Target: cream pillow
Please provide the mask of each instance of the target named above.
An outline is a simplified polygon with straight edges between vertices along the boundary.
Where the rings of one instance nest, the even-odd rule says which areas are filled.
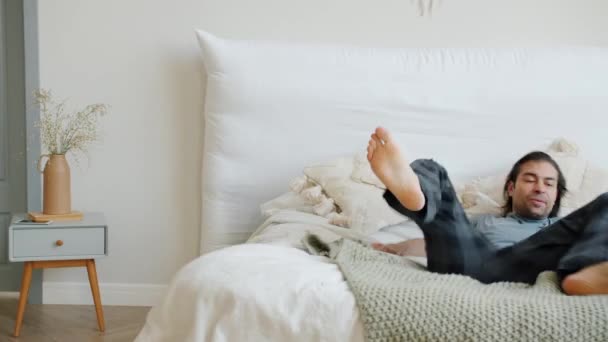
[[[356,182],[375,186],[381,189],[386,189],[386,187],[377,177],[373,172],[370,164],[365,154],[358,154],[353,159],[353,169],[351,174],[351,178]]]
[[[600,168],[590,163],[586,163],[586,167],[579,189],[573,189],[568,186],[569,190],[563,198],[560,213],[561,216],[565,216],[596,198],[598,196],[608,191],[608,170]]]
[[[309,180],[320,186],[328,197],[333,200],[339,209],[341,216],[330,216],[330,222],[337,223],[355,230],[363,234],[370,234],[383,227],[403,222],[408,219],[389,207],[383,197],[384,189],[381,182],[376,179],[376,185],[360,181],[352,177],[355,171],[360,172],[356,175],[362,175],[362,169],[366,168],[370,171],[366,175],[366,179],[374,183],[368,161],[360,156],[341,158],[336,160],[304,168],[304,173]],[[341,218],[342,222],[335,222]]]
[[[265,218],[269,218],[271,216],[276,214],[282,210],[288,209],[308,213],[314,213],[314,206],[311,202],[307,200],[302,196],[297,193],[291,191],[283,194],[260,205],[260,210],[262,214]]]

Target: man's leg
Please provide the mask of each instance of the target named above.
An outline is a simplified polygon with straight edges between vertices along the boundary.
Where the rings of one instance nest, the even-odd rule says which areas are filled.
[[[561,281],[569,275],[591,266],[608,261],[608,194],[604,194],[574,212],[528,238],[510,247],[503,248],[492,255],[484,266],[484,273],[490,281],[517,281],[533,283],[540,272],[548,270],[556,270]],[[590,272],[595,276],[598,272],[606,274],[605,265],[596,271]]]
[[[566,276],[584,268],[590,266],[599,262],[608,261],[608,193],[604,193],[588,204],[571,214],[557,222],[556,225],[561,225],[566,229],[575,232],[577,238],[572,246],[560,260],[558,266],[557,270],[562,277]]]
[[[557,270],[563,280],[560,284],[566,293],[574,295],[608,294],[608,193],[605,193],[593,201],[586,214],[581,214],[581,219],[587,222],[581,222],[585,227],[580,237],[573,246],[560,260]],[[577,224],[575,218],[570,219],[563,223],[571,225]]]
[[[478,230],[471,226],[458,199],[445,169],[433,160],[417,160],[409,165],[386,130],[379,128],[372,136],[368,150],[368,158],[375,173],[388,188],[385,198],[391,207],[415,221],[424,233],[426,247],[428,270],[435,272],[465,274],[479,279],[481,262],[493,249],[492,245]]]
[[[408,217],[416,222],[423,232],[426,246],[428,269],[433,272],[444,273],[452,273],[468,275],[483,281],[480,275],[482,261],[495,249],[483,234],[471,225],[458,199],[445,169],[437,163],[431,160],[416,160],[410,165],[417,175],[426,200],[423,208],[418,211],[412,211],[404,207],[388,189],[385,194],[385,198],[391,207]]]

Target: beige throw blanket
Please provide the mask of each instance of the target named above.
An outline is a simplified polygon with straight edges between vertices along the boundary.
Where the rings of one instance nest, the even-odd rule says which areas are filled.
[[[311,235],[305,243],[311,252],[329,256],[338,264],[356,298],[368,341],[608,341],[608,296],[567,296],[561,292],[554,272],[545,272],[539,275],[535,284],[505,283],[483,284],[469,277],[460,275],[444,275],[432,273],[405,258],[379,252],[352,241],[344,239],[328,246]]]

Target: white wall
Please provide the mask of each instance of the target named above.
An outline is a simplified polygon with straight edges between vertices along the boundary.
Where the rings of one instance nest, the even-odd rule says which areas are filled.
[[[128,0],[39,0],[39,24],[41,85],[70,100],[73,105],[81,106],[93,102],[103,102],[112,105],[105,122],[105,141],[91,151],[89,161],[73,167],[73,208],[79,210],[105,212],[110,224],[110,256],[97,262],[104,304],[153,304],[178,268],[198,255],[199,200],[203,99],[199,55],[193,29],[201,28],[223,37],[276,39],[297,41],[336,42],[372,46],[546,46],[580,44],[608,46],[608,0],[442,0],[431,17],[418,17],[414,0],[310,0],[306,1],[270,0],[247,1],[227,0]],[[50,303],[74,303],[91,302],[85,269],[52,269],[44,272],[44,301]]]

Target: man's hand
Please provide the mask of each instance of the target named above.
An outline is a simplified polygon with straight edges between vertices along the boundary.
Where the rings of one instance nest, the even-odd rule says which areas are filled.
[[[426,257],[425,243],[424,239],[418,238],[404,241],[397,243],[392,244],[372,243],[372,248],[387,253],[403,256],[411,256]]]

